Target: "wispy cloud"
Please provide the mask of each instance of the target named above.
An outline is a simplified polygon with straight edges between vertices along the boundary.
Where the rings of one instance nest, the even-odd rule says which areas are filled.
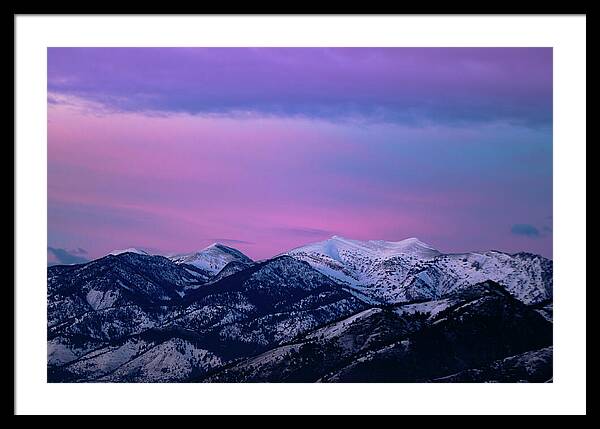
[[[240,244],[252,245],[256,243],[255,242],[242,240],[226,238],[212,238],[211,241],[218,242],[225,244],[233,244],[231,245]]]
[[[321,229],[305,227],[283,227],[281,228],[274,228],[275,232],[284,233],[293,236],[312,238],[325,237],[329,237],[335,234],[332,231]]]

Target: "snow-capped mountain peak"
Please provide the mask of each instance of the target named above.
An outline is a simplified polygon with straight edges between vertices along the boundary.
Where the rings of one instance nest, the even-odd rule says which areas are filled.
[[[286,254],[309,263],[317,270],[350,288],[361,297],[380,302],[403,302],[420,299],[433,299],[457,289],[488,280],[492,280],[503,284],[511,294],[526,303],[540,302],[552,297],[552,262],[542,257],[526,257],[520,254],[510,255],[500,252],[493,252],[454,254],[443,254],[431,246],[414,237],[398,241],[372,240],[362,241],[336,236],[329,239],[293,249]]]
[[[114,250],[109,253],[109,255],[118,255],[126,253],[132,253],[144,255],[149,255],[149,253],[144,250],[132,247],[130,248],[119,250]]]
[[[227,246],[221,243],[216,242],[198,251],[186,254],[181,254],[168,257],[173,261],[179,264],[183,263],[193,265],[211,274],[216,274],[226,265],[230,262],[235,261],[246,263],[250,263],[253,261],[237,249]]]
[[[343,257],[339,254],[348,252],[373,257],[388,257],[400,255],[404,255],[415,256],[421,258],[428,258],[436,256],[440,254],[438,250],[416,238],[410,238],[396,242],[381,240],[374,240],[362,241],[335,235],[328,239],[320,242],[313,243],[293,249],[287,253],[292,254],[304,253],[309,252],[322,254],[335,260],[342,261]]]

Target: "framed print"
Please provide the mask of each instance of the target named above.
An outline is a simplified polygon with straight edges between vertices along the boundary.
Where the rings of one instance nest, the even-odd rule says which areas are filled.
[[[577,224],[570,216],[585,202],[585,168],[570,176],[557,162],[569,163],[571,169],[585,161],[585,102],[569,103],[568,96],[585,96],[585,17],[24,17],[18,30],[46,22],[54,30],[47,38],[35,37],[17,54],[17,71],[25,69],[21,59],[38,57],[37,83],[27,88],[17,86],[24,96],[31,93],[38,109],[26,115],[17,106],[17,130],[31,117],[31,141],[44,150],[32,155],[43,179],[29,198],[43,197],[29,214],[43,217],[45,228],[23,231],[23,235],[46,241],[46,258],[40,268],[29,272],[27,299],[17,286],[17,303],[34,300],[40,323],[31,323],[34,353],[23,364],[36,369],[21,377],[42,386],[39,391],[119,393],[107,400],[120,413],[140,412],[115,403],[119,395],[172,395],[174,399],[191,394],[206,399],[199,407],[184,412],[212,412],[218,399],[228,397],[237,405],[248,392],[267,392],[269,400],[255,409],[291,410],[306,402],[318,413],[335,413],[360,402],[367,391],[365,411],[406,412],[382,393],[393,392],[418,409],[418,397],[476,397],[476,413],[490,411],[495,405],[481,405],[483,390],[508,399],[507,409],[536,413],[576,385],[573,370],[585,373],[585,360],[577,369],[556,364],[585,345],[585,311],[569,321],[566,312],[585,302],[585,273],[565,269],[569,260],[580,264],[585,259],[585,219]],[[537,397],[553,398],[528,406],[518,399],[536,392]],[[371,36],[357,35],[350,30],[358,24],[377,29]],[[424,26],[448,25],[443,39],[440,33],[425,35]],[[69,42],[68,31],[85,24],[82,39]],[[569,235],[558,224],[569,220],[582,233]],[[285,392],[308,399],[281,406]],[[511,18],[517,29],[508,35],[497,30]],[[114,34],[98,32],[103,22],[113,19]],[[563,409],[581,409],[577,394]],[[173,33],[148,36],[159,25]],[[180,412],[190,404],[167,405]],[[575,73],[564,88],[566,71]],[[568,250],[578,248],[579,263]],[[167,412],[161,404],[149,412]],[[269,38],[286,23],[277,39]]]

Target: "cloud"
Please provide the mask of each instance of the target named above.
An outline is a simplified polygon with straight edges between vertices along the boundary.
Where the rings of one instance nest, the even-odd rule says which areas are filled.
[[[540,232],[537,228],[532,225],[528,224],[514,224],[511,228],[511,233],[518,235],[530,237],[538,237],[540,236]]]
[[[61,248],[56,248],[48,246],[47,249],[47,260],[48,266],[55,265],[61,265],[78,264],[88,262],[88,259],[77,255],[83,255],[88,253],[85,249],[79,248],[72,250],[68,250]]]
[[[221,238],[213,238],[212,241],[221,243],[226,244],[244,244],[251,245],[256,243],[254,242],[248,241],[235,239]]]
[[[502,121],[527,125],[549,125],[552,120],[552,48],[389,48],[385,49],[365,48],[203,48],[185,49],[163,48],[49,48],[48,53],[48,92],[52,94],[49,103],[55,103],[67,96],[86,100],[106,111],[174,114],[185,113],[197,115],[304,117],[333,121],[348,120],[387,122],[417,125],[432,123],[458,124],[485,123]]]
[[[291,227],[289,228],[286,227],[282,228],[275,228],[274,230],[279,233],[282,233],[294,236],[305,237],[329,237],[335,234],[333,231],[326,230],[313,228],[304,227],[298,228]]]
[[[47,100],[48,104],[55,105],[61,104],[60,100],[50,95],[48,95]]]

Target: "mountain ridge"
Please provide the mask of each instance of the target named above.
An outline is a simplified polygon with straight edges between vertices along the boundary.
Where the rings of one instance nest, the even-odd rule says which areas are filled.
[[[551,358],[552,294],[552,262],[538,255],[521,252],[513,255],[494,252],[458,254],[443,254],[415,238],[394,242],[379,240],[361,241],[337,237],[256,262],[233,248],[216,243],[192,254],[196,259],[124,251],[78,265],[48,266],[48,382],[179,382],[202,381],[334,382],[383,380],[448,382],[455,380],[512,380],[511,371],[518,371],[518,381],[551,379]],[[345,273],[356,276],[355,283],[341,281],[337,276]],[[488,275],[501,273],[506,284],[489,279]],[[375,279],[381,283],[360,283],[361,279]],[[424,367],[414,365],[415,360],[424,362]],[[202,263],[213,262],[209,271]],[[441,346],[445,353],[432,353]],[[332,244],[338,253],[328,253]]]
[[[295,248],[285,253],[309,263],[316,269],[355,290],[376,302],[399,302],[422,298],[434,298],[457,288],[487,280],[492,280],[505,284],[514,295],[531,303],[540,302],[551,297],[552,262],[542,256],[524,252],[512,254],[494,251],[455,253],[442,253],[425,243],[415,238],[394,242],[379,240],[360,241],[334,236],[328,240],[309,244]]]

